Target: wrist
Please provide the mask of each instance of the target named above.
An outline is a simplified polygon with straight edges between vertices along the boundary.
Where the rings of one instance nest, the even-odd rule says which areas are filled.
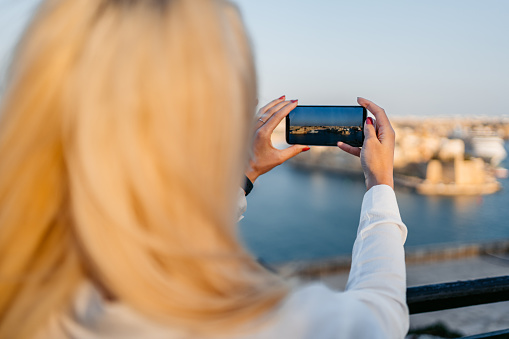
[[[382,177],[378,178],[367,178],[366,180],[366,184],[367,190],[371,189],[373,186],[380,185],[387,185],[394,189],[394,182],[392,174],[391,176]]]
[[[245,174],[249,179],[253,184],[255,181],[260,175],[259,171],[258,171],[251,166],[249,166],[249,167],[245,172]]]

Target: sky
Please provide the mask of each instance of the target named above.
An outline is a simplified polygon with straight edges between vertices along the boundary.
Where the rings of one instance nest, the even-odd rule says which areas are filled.
[[[348,1],[328,0],[233,0],[240,8],[253,44],[259,79],[259,99],[261,105],[284,94],[289,99],[299,99],[299,105],[354,105],[358,96],[365,97],[384,107],[389,115],[451,115],[509,115],[509,105],[505,102],[509,89],[509,1],[505,0],[401,0],[397,1],[363,0]],[[5,71],[12,48],[35,6],[40,0],[0,0],[0,71]]]
[[[326,0],[305,1],[297,0],[235,0],[242,12],[254,47],[259,76],[260,102],[265,102],[284,94],[291,99],[299,99],[299,104],[314,105],[354,105],[358,95],[370,99],[384,108],[389,115],[492,115],[509,114],[507,99],[509,91],[509,0],[452,0],[348,1]]]
[[[355,107],[305,107],[297,106],[290,114],[290,122],[292,126],[363,126],[363,110],[361,106]]]
[[[8,66],[12,51],[24,28],[31,15],[39,2],[39,0],[0,0],[0,75],[3,76]],[[0,86],[0,89],[3,88],[3,82]]]

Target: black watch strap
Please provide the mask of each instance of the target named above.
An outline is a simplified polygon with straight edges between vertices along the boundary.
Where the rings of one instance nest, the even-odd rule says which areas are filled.
[[[250,193],[253,188],[253,184],[247,176],[245,176],[245,180],[243,190],[244,188],[245,193],[245,197],[246,196]]]

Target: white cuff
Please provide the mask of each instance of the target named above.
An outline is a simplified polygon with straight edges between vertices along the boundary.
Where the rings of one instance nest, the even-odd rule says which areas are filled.
[[[403,243],[406,241],[407,233],[407,229],[403,222],[402,222],[394,190],[389,185],[376,185],[371,188],[365,193],[362,204],[360,224],[357,234],[363,236],[365,232],[373,228],[380,223],[392,223],[398,226],[400,230]]]

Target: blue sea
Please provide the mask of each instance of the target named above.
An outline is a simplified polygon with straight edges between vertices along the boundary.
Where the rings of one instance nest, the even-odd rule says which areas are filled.
[[[299,260],[327,258],[351,253],[357,230],[362,199],[365,192],[365,187],[362,174],[357,177],[345,176],[328,172],[304,170],[296,168],[289,164],[283,164],[257,179],[252,193],[248,197],[248,208],[240,225],[241,235],[246,244],[256,256],[270,263]],[[419,195],[403,187],[396,187],[396,193],[402,218],[409,230],[406,245],[407,249],[426,245],[450,243],[452,244],[509,239],[509,179],[499,179],[504,189],[492,195],[447,197]],[[500,165],[509,169],[509,157]],[[504,145],[509,151],[509,142]]]

